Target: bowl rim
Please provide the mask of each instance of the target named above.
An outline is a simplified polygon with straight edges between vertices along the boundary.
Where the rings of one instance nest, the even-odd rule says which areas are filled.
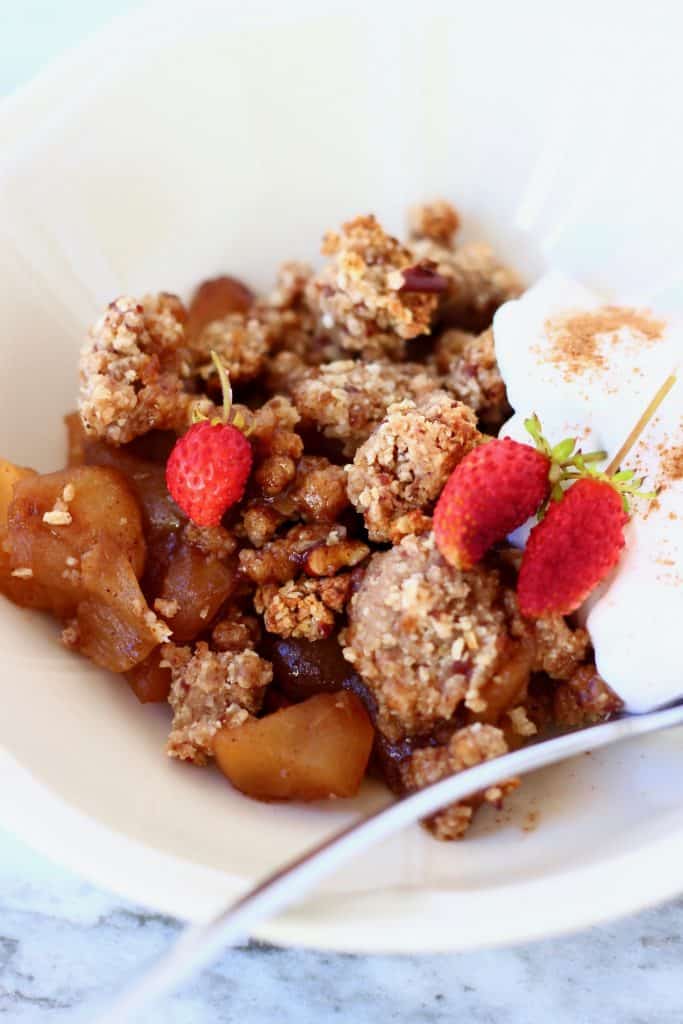
[[[393,889],[361,894],[319,894],[255,930],[255,938],[278,944],[357,953],[424,953],[457,952],[527,942],[569,933],[644,909],[681,893],[683,882],[677,843],[678,832],[649,842],[645,859],[641,850],[624,853],[563,872],[559,900],[557,875],[467,892],[430,889]],[[185,920],[200,920],[245,891],[245,880],[159,851],[109,829],[74,808],[40,782],[8,752],[0,747],[0,821],[7,829],[52,860],[128,900]],[[110,63],[116,40],[158,17],[159,5],[151,3],[117,17],[0,103],[0,135],[5,156],[22,158],[26,138],[53,126],[63,111],[58,97],[67,95],[80,79]],[[460,918],[465,927],[451,926]]]
[[[640,850],[605,857],[599,861],[538,879],[518,880],[492,888],[457,891],[422,887],[355,893],[317,893],[275,919],[256,927],[253,938],[272,944],[360,954],[451,953],[520,944],[567,934],[651,907],[681,893],[681,876],[677,842],[669,834],[648,844],[646,860]],[[79,874],[91,883],[162,914],[190,921],[203,921],[245,892],[249,885],[237,877],[157,850],[113,831],[68,804],[0,748],[0,820],[3,826],[49,859]]]

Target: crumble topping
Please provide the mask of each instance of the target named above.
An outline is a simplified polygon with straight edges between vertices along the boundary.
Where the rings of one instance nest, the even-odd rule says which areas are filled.
[[[534,620],[535,659],[533,667],[534,671],[545,671],[552,679],[561,680],[570,679],[587,657],[590,645],[590,641],[587,631],[582,628],[571,629],[563,617],[559,615],[547,615]]]
[[[408,210],[408,225],[410,237],[414,239],[427,239],[448,248],[452,246],[454,237],[460,226],[460,218],[458,212],[452,204],[444,200],[433,201],[413,206]]]
[[[263,370],[270,343],[267,325],[251,314],[235,312],[207,324],[191,347],[191,355],[195,364],[195,369],[205,380],[216,373],[211,357],[213,350],[221,361],[233,384],[254,379]]]
[[[213,742],[217,731],[225,725],[239,726],[260,710],[267,687],[272,679],[272,666],[252,650],[246,650],[236,653],[232,651],[212,651],[206,642],[199,642],[194,649],[167,644],[163,645],[161,666],[171,669],[172,680],[169,701],[174,713],[172,728],[166,749],[170,756],[202,765],[213,755]]]
[[[254,649],[261,638],[261,628],[259,620],[255,615],[250,615],[238,608],[230,608],[216,624],[211,632],[211,645],[218,651],[230,651],[236,653],[249,649]]]
[[[536,725],[529,716],[527,710],[524,706],[521,705],[510,709],[505,713],[510,722],[513,731],[519,736],[524,738],[528,738],[538,733],[538,729]]]
[[[289,529],[286,534],[267,543],[260,549],[243,549],[239,556],[241,570],[256,584],[272,583],[283,584],[295,578],[303,569],[306,574],[317,577],[330,576],[343,569],[354,567],[368,555],[370,549],[364,543],[347,538],[346,528],[340,525],[331,526],[327,523],[301,524]]]
[[[64,488],[61,495],[56,499],[53,508],[44,513],[42,519],[45,524],[52,526],[69,526],[72,522],[72,516],[69,510],[68,506],[75,496],[75,489],[73,483],[68,483]]]
[[[422,365],[410,363],[397,364],[381,361],[359,362],[344,360],[330,363],[317,369],[307,371],[296,381],[292,392],[293,400],[304,422],[313,426],[330,440],[340,442],[344,455],[353,456],[358,446],[364,442],[383,418],[389,405],[407,398],[416,399],[431,392],[435,386],[435,380]]]
[[[335,577],[315,578],[301,578],[290,581],[281,586],[274,584],[264,584],[258,587],[254,599],[255,610],[263,615],[264,625],[268,632],[277,634],[285,638],[292,637],[314,641],[326,638],[334,631],[336,619],[335,614],[343,610],[350,594],[352,579],[351,574],[341,574]]]
[[[452,328],[442,333],[435,346],[434,359],[437,370],[443,375],[442,386],[471,408],[490,432],[496,432],[512,412],[507,400],[506,388],[501,376],[496,358],[493,330],[490,328],[478,335]]]
[[[438,552],[432,534],[407,537],[389,551],[373,554],[362,582],[349,604],[344,653],[377,700],[377,726],[393,743],[407,736],[429,733],[439,722],[451,719],[462,702],[476,712],[486,710],[486,685],[495,687],[500,667],[523,647],[511,634],[512,620],[504,602],[505,590],[498,572],[483,565],[465,573],[451,567]],[[526,660],[519,666],[523,679],[516,681],[516,690],[523,689],[530,670]]]
[[[419,262],[410,250],[384,231],[373,215],[356,218],[344,224],[340,233],[328,232],[323,239],[322,253],[333,258],[307,285],[306,296],[309,305],[317,314],[320,330],[333,336],[346,351],[362,353],[367,359],[384,354],[396,357],[403,353],[405,341],[430,332],[432,318],[438,299],[437,295],[415,291],[402,291],[404,280],[402,271]]]
[[[586,664],[577,668],[568,680],[558,686],[555,692],[553,713],[556,724],[565,727],[579,727],[596,723],[621,710],[623,706],[621,700],[600,676],[593,664]]]
[[[523,289],[517,274],[499,260],[490,246],[483,243],[469,243],[452,250],[424,238],[413,243],[413,250],[421,258],[435,262],[437,272],[448,280],[448,288],[440,299],[438,315],[444,323],[480,332],[488,327],[497,308],[505,302],[520,295]]]
[[[507,753],[508,747],[501,729],[492,726],[476,723],[456,731],[447,744],[417,749],[400,764],[400,779],[406,792],[413,792],[449,776]],[[452,840],[461,838],[469,827],[476,807],[485,801],[499,806],[504,797],[518,786],[518,780],[511,779],[490,788],[468,800],[450,806],[422,822],[439,840]]]
[[[204,554],[223,560],[230,557],[237,550],[238,541],[234,534],[222,526],[199,526],[189,520],[183,529],[184,538],[188,544],[196,548]]]
[[[179,604],[175,599],[167,600],[160,598],[156,598],[153,604],[153,608],[159,615],[165,619],[173,618],[178,612],[180,608]]]
[[[119,446],[153,429],[175,429],[185,423],[191,398],[184,393],[182,379],[188,373],[184,343],[184,308],[176,296],[161,293],[138,300],[124,296],[111,303],[102,317],[92,328],[80,357],[80,392],[79,409],[85,432]]]
[[[451,398],[443,391],[436,390],[416,402],[409,399],[391,405],[381,423],[356,452],[353,463],[347,470],[349,498],[364,519],[371,541],[386,541],[396,538],[396,527],[412,532],[409,517],[401,527],[400,520],[411,512],[429,511],[456,465],[479,441],[475,415],[467,406]]]

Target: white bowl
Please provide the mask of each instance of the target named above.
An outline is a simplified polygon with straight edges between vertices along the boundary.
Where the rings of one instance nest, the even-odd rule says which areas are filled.
[[[296,2],[175,6],[167,1],[119,21],[0,110],[3,162],[0,181],[1,454],[44,471],[59,466],[65,452],[59,417],[74,405],[76,355],[86,325],[113,295],[163,288],[184,293],[201,278],[225,269],[265,287],[282,257],[311,257],[323,230],[356,213],[373,210],[396,231],[408,202],[435,194],[452,197],[466,214],[466,234],[491,239],[530,277],[549,262],[611,292],[682,310],[683,217],[679,200],[683,155],[676,130],[682,81],[676,8],[659,5],[646,23],[623,5],[479,5],[468,3],[367,5]],[[259,876],[387,795],[370,785],[357,802],[304,807],[264,806],[239,797],[217,774],[170,763],[163,754],[168,710],[138,704],[124,683],[61,650],[54,624],[0,601],[2,680],[0,820],[48,853],[124,895],[180,917],[202,918]],[[417,827],[330,880],[312,900],[258,932],[273,941],[355,950],[407,951],[461,949],[558,933],[643,906],[682,889],[683,801],[680,796],[681,734],[674,734],[561,766],[528,780],[503,816],[484,811],[465,844],[439,845]]]

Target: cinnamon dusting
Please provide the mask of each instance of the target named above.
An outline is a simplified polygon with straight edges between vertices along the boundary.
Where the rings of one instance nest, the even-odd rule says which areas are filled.
[[[603,348],[606,343],[615,344],[619,342],[622,331],[630,331],[639,345],[648,344],[661,340],[666,322],[654,318],[649,312],[626,307],[604,306],[592,311],[564,314],[546,321],[545,329],[552,342],[550,353],[545,357],[548,361],[565,368],[566,379],[572,379],[589,370],[605,370],[609,364]]]
[[[667,450],[662,453],[661,464],[661,469],[668,480],[676,480],[683,479],[683,443]]]

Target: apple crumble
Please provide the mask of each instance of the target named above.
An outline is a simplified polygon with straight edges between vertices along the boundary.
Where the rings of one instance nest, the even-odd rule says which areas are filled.
[[[0,460],[0,590],[17,605],[50,611],[62,622],[64,646],[121,675],[140,701],[170,704],[168,755],[199,766],[214,761],[239,790],[260,799],[314,799],[355,794],[366,771],[379,773],[396,793],[404,794],[515,748],[550,729],[594,722],[618,711],[619,701],[596,672],[587,633],[560,615],[524,618],[515,591],[519,559],[506,543],[496,544],[478,565],[460,570],[442,556],[432,529],[435,504],[454,469],[511,415],[490,325],[497,307],[522,293],[519,278],[486,244],[459,244],[460,215],[449,202],[439,200],[411,209],[407,241],[392,237],[373,215],[356,217],[323,237],[321,267],[291,261],[282,265],[272,290],[260,296],[234,276],[202,281],[187,305],[171,294],[115,298],[91,329],[81,353],[78,412],[69,415],[67,468],[45,476]],[[189,518],[171,483],[170,457],[200,421],[210,437],[246,438],[251,453],[246,483],[215,516]],[[482,803],[499,804],[518,783],[512,779],[432,817],[425,825],[440,839],[461,838]],[[220,485],[208,454],[204,467],[183,466],[180,486],[211,495]]]

